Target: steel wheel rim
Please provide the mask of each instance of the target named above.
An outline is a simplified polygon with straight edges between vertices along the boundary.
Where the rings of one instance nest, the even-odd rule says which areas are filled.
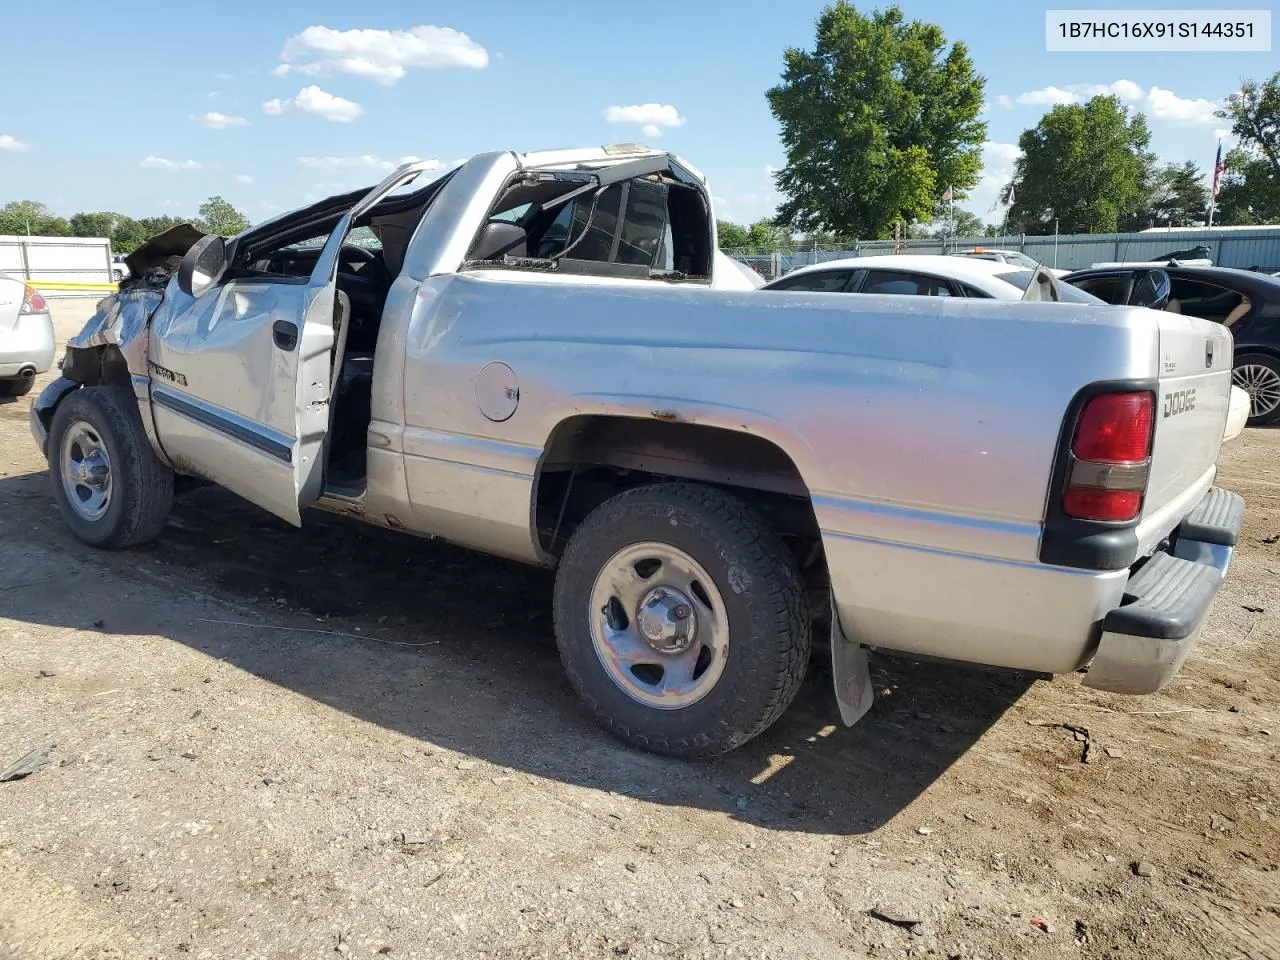
[[[618,550],[601,569],[592,586],[589,608],[591,637],[597,657],[614,683],[630,698],[648,707],[675,711],[692,705],[708,695],[722,676],[729,650],[728,614],[719,591],[707,570],[683,550],[666,543],[642,542]]]
[[[1264,364],[1244,364],[1233,368],[1233,383],[1249,394],[1251,403],[1251,417],[1258,417],[1270,414],[1280,407],[1280,375]]]
[[[100,432],[92,425],[83,421],[78,421],[70,425],[63,437],[60,452],[60,469],[62,485],[71,509],[79,516],[88,521],[98,521],[110,507],[112,492],[112,479],[110,458]]]

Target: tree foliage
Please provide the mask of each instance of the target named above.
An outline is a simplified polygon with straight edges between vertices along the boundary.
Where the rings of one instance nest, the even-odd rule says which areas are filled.
[[[1207,215],[1209,192],[1205,184],[1203,173],[1195,162],[1187,161],[1181,164],[1152,165],[1144,177],[1143,188],[1146,200],[1141,209],[1120,218],[1120,228],[1124,230],[1139,230],[1160,226],[1192,226],[1204,222]]]
[[[1232,122],[1232,133],[1240,143],[1226,158],[1226,169],[1217,203],[1215,222],[1226,224],[1274,223],[1280,219],[1280,71],[1261,83],[1251,80],[1244,82],[1238,92],[1230,96],[1218,116]]]
[[[67,236],[71,236],[71,229],[67,220],[57,216],[44,203],[28,200],[7,202],[0,210],[0,235]]]
[[[224,236],[234,236],[248,227],[249,223],[245,216],[221,196],[213,196],[200,206],[198,211],[201,219],[201,227],[207,232]]]
[[[129,253],[154,236],[180,224],[191,223],[205,231],[231,236],[248,227],[248,220],[235,208],[220,197],[212,197],[199,207],[200,219],[169,216],[145,217],[136,219],[111,211],[79,212],[66,219],[57,216],[44,204],[34,201],[13,201],[0,208],[0,234],[47,236],[103,237],[109,239],[114,253]]]
[[[790,231],[778,225],[771,219],[764,218],[746,227],[724,220],[717,220],[717,233],[719,246],[723,249],[730,249],[748,247],[767,247],[780,250],[791,249],[794,245]]]
[[[1034,234],[1053,234],[1055,217],[1061,232],[1115,232],[1123,217],[1145,209],[1148,177],[1154,161],[1148,151],[1150,136],[1144,115],[1130,112],[1116,96],[1096,96],[1084,104],[1055,105],[1034,128],[1024,132],[1018,141],[1023,155],[1018,159],[1015,174],[1015,201],[1009,213],[1010,230]]]
[[[794,230],[829,230],[846,237],[882,238],[891,236],[895,220],[928,221],[939,196],[949,184],[960,200],[978,183],[986,125],[979,118],[983,103],[984,79],[976,73],[964,43],[948,46],[940,26],[906,19],[898,6],[864,15],[846,0],[839,0],[820,14],[813,51],[791,48],[785,51],[781,83],[766,93],[772,113],[779,122],[788,163],[774,178],[785,199],[776,220]]]

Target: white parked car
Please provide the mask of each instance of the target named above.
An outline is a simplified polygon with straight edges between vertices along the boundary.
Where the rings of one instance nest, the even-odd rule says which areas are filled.
[[[981,247],[977,247],[970,250],[954,252],[951,256],[965,257],[986,260],[1018,266],[1033,270],[1042,264],[1034,258],[1020,251],[1004,249],[992,249]],[[1064,269],[1044,267],[1056,276],[1063,276],[1070,271]]]
[[[1018,300],[1024,299],[1038,265],[1026,266],[981,258],[946,255],[887,255],[841,259],[799,268],[766,285],[761,289],[819,292],[831,292]],[[1068,284],[1058,284],[1062,299],[1067,302],[1100,304],[1105,302]]]
[[[36,376],[49,370],[53,363],[55,347],[53,326],[44,297],[21,279],[0,272],[0,397],[16,397],[29,393]]]

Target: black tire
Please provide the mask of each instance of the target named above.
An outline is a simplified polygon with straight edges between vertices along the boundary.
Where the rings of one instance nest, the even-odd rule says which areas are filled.
[[[21,397],[29,393],[34,385],[34,378],[28,379],[20,379],[0,380],[0,397],[14,398]]]
[[[572,535],[560,561],[555,582],[554,611],[557,644],[571,685],[600,724],[619,737],[654,752],[683,757],[709,756],[728,752],[760,734],[780,717],[799,691],[811,653],[812,630],[805,589],[796,560],[769,523],[746,503],[716,488],[681,482],[648,485],[616,495],[591,513]],[[591,593],[597,577],[611,558],[630,545],[646,542],[670,544],[694,559],[709,573],[727,612],[729,643],[722,673],[702,699],[675,710],[640,703],[618,686],[597,653],[591,634]],[[735,593],[732,583],[749,585]]]
[[[1242,384],[1235,382],[1235,369],[1248,365],[1254,365],[1267,368],[1280,380],[1280,362],[1269,354],[1239,354],[1234,358],[1233,375],[1233,384],[1244,388]],[[1254,416],[1251,409],[1251,415],[1245,424],[1249,427],[1254,427],[1268,425],[1280,418],[1280,405],[1274,409],[1259,416]]]
[[[56,407],[46,448],[53,493],[64,519],[78,538],[89,545],[107,549],[123,549],[153,540],[162,532],[171,508],[175,479],[171,470],[158,460],[148,441],[132,392],[116,387],[99,386],[82,388],[70,394]],[[62,475],[62,449],[64,437],[73,424],[88,423],[102,440],[110,461],[112,495],[103,514],[98,519],[86,519],[70,504]]]

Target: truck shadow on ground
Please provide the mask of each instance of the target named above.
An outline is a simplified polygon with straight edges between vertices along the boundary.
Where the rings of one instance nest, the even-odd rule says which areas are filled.
[[[795,704],[771,730],[728,756],[701,763],[660,758],[622,744],[600,730],[578,704],[560,669],[550,619],[551,574],[316,512],[306,515],[304,529],[297,530],[215,487],[199,487],[178,497],[170,527],[158,543],[131,551],[107,553],[86,548],[70,535],[52,503],[46,473],[0,480],[0,541],[36,538],[45,548],[27,569],[0,571],[0,612],[13,619],[130,635],[161,635],[370,723],[521,772],[664,803],[715,811],[770,829],[844,835],[871,832],[891,820],[943,774],[1028,690],[1034,679],[1025,675],[876,656],[872,663],[878,703],[853,729],[839,725],[825,649],[816,651],[806,684]],[[141,600],[137,588],[147,582],[172,591],[172,605]],[[267,624],[361,635],[366,639],[270,628]],[[210,592],[234,608],[207,606]],[[306,751],[306,744],[282,744],[282,749]]]

